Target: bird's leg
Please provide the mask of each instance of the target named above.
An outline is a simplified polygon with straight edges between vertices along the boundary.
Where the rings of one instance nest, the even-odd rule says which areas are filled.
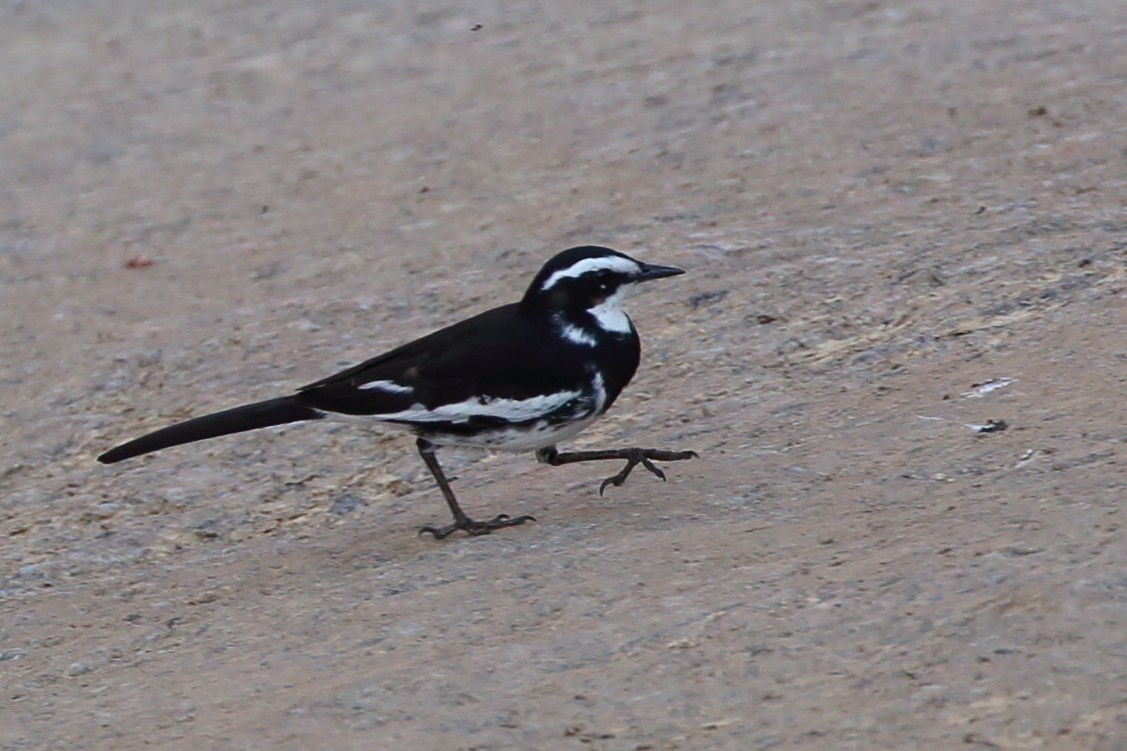
[[[471,535],[485,535],[496,529],[523,524],[527,521],[535,521],[534,517],[526,515],[511,518],[506,514],[501,514],[487,521],[477,521],[470,518],[462,511],[437,459],[434,444],[422,437],[417,440],[418,451],[441,490],[454,518],[454,523],[443,527],[425,526],[420,529],[419,534],[430,533],[437,539],[443,539],[455,531],[462,530]]]
[[[602,482],[599,489],[600,497],[608,485],[621,486],[626,480],[635,466],[639,464],[662,480],[666,480],[664,472],[654,464],[652,460],[667,461],[686,460],[699,457],[697,453],[692,451],[672,451],[657,449],[633,448],[568,452],[560,453],[554,445],[536,450],[536,456],[540,462],[555,466],[581,462],[620,459],[625,459],[627,463],[620,472]]]

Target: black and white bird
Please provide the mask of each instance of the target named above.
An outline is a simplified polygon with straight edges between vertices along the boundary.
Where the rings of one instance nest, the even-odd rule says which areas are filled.
[[[120,445],[97,457],[101,463],[113,463],[173,446],[241,432],[302,421],[339,418],[368,420],[405,429],[417,436],[417,448],[454,514],[451,525],[420,529],[440,539],[459,529],[475,536],[529,521],[533,517],[500,515],[485,521],[474,521],[462,511],[435,455],[439,446],[465,446],[508,451],[534,451],[540,462],[557,465],[596,460],[625,459],[623,470],[601,483],[600,495],[608,485],[620,486],[638,463],[664,481],[664,473],[652,462],[695,458],[695,452],[633,448],[562,453],[555,446],[577,435],[610,407],[634,375],[640,359],[640,341],[634,326],[622,308],[623,298],[636,284],[685,273],[677,267],[644,263],[605,247],[586,246],[567,249],[549,260],[535,276],[520,302],[498,307],[428,335],[299,389],[297,393],[183,421]]]

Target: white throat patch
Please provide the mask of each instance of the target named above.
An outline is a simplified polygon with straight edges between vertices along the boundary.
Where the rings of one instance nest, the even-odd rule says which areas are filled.
[[[616,256],[604,256],[600,257],[583,259],[566,268],[558,270],[548,277],[541,287],[541,291],[547,291],[562,279],[575,278],[587,273],[605,270],[620,272],[626,274],[637,274],[640,270],[639,264],[630,259]]]
[[[623,300],[632,285],[622,285],[611,295],[599,304],[589,309],[589,313],[594,317],[598,326],[602,329],[609,332],[624,334],[632,332],[632,326],[629,318],[623,310],[622,305]]]

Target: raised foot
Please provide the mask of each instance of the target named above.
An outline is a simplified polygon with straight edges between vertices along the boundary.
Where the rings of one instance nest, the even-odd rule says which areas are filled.
[[[440,540],[445,538],[454,532],[461,530],[472,536],[478,536],[490,534],[494,530],[506,527],[522,525],[529,521],[536,521],[532,515],[524,515],[512,517],[506,514],[500,514],[492,519],[485,521],[478,521],[465,517],[449,525],[441,527],[425,526],[419,530],[419,535],[426,533],[432,534],[434,538]]]
[[[687,460],[700,457],[695,451],[671,451],[656,449],[646,449],[636,448],[623,450],[627,463],[620,472],[606,479],[600,484],[599,493],[602,497],[606,488],[611,485],[617,487],[622,486],[636,465],[641,464],[644,468],[663,481],[666,481],[666,474],[654,464],[652,460],[667,461]]]

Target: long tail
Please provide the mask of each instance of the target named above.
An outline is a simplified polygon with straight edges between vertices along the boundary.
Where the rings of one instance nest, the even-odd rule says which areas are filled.
[[[288,396],[271,400],[250,404],[195,418],[169,426],[120,445],[99,456],[97,461],[109,464],[170,447],[226,435],[306,420],[322,419],[323,413],[297,403],[293,397]]]

